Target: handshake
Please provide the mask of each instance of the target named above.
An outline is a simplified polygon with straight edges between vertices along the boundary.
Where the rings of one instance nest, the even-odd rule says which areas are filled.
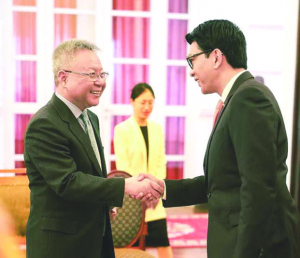
[[[148,174],[141,174],[138,176],[130,177],[125,180],[125,194],[127,194],[132,198],[139,200],[140,200],[148,206],[154,208],[161,197],[163,197],[164,193],[164,181],[158,179],[152,175]]]

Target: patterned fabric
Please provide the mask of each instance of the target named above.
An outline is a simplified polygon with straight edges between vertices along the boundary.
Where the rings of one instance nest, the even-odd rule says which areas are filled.
[[[95,153],[97,159],[100,166],[101,168],[101,162],[98,147],[95,137],[94,132],[92,126],[88,117],[87,110],[85,109],[79,117],[79,118],[82,122],[84,126],[85,133],[87,133],[90,139],[92,147]]]
[[[117,216],[114,221],[111,222],[113,237],[113,242],[115,247],[119,248],[128,246],[129,244],[135,237],[138,233],[141,226],[142,220],[142,207],[141,202],[131,198],[125,194],[124,198],[123,207],[121,208],[117,208]]]

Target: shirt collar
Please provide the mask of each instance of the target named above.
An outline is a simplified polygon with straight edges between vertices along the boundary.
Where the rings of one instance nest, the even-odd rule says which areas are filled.
[[[239,76],[243,73],[247,71],[248,70],[243,70],[245,71],[242,71],[238,73],[234,76],[231,79],[227,84],[224,89],[222,93],[221,100],[222,100],[224,104],[225,102],[227,97],[233,85]]]
[[[75,105],[69,101],[56,91],[55,94],[59,99],[65,103],[74,115],[76,118],[77,120],[80,115],[81,115],[82,111]]]

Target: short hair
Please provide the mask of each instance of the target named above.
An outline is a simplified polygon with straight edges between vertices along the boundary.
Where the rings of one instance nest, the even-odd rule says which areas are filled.
[[[141,95],[144,91],[149,90],[152,94],[155,99],[155,95],[153,90],[151,86],[146,83],[138,83],[140,84],[135,85],[133,89],[131,91],[131,99],[134,100]]]
[[[58,83],[57,76],[59,72],[63,67],[67,65],[73,60],[76,53],[80,50],[88,50],[92,51],[96,53],[101,50],[96,46],[96,45],[90,42],[84,40],[76,39],[70,39],[72,40],[65,41],[58,45],[54,51],[53,54],[52,59],[53,71],[54,75],[55,85],[58,86]]]
[[[245,36],[238,26],[231,22],[227,20],[209,20],[199,25],[190,33],[185,36],[186,41],[191,45],[195,40],[202,51],[213,50],[217,48],[220,49],[225,56],[229,64],[234,68],[242,68],[247,69],[247,64],[246,41]],[[210,52],[205,55],[209,58]]]

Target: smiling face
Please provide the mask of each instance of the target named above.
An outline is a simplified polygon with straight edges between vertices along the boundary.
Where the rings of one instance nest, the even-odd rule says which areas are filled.
[[[59,83],[57,90],[64,97],[75,105],[82,110],[92,106],[95,106],[99,104],[99,100],[105,88],[106,84],[104,79],[99,78],[95,81],[91,81],[88,76],[60,71],[58,75],[58,79]],[[72,60],[63,70],[67,70],[80,73],[90,73],[94,72],[97,74],[103,73],[102,65],[99,58],[93,51],[87,50],[81,50],[76,53],[74,58]]]
[[[131,98],[131,103],[133,107],[134,112],[134,116],[139,125],[146,125],[146,121],[150,114],[151,114],[153,107],[154,97],[152,93],[147,89],[142,93],[139,96],[133,100]]]
[[[213,79],[214,81],[214,73],[212,55],[211,53],[208,58],[207,58],[205,54],[201,54],[190,59],[193,65],[193,69],[191,69],[190,74],[191,77],[194,77],[195,80],[201,88],[203,94],[207,94],[214,93],[214,91],[215,93]],[[194,40],[190,46],[188,57],[198,53],[202,52],[197,43]]]

